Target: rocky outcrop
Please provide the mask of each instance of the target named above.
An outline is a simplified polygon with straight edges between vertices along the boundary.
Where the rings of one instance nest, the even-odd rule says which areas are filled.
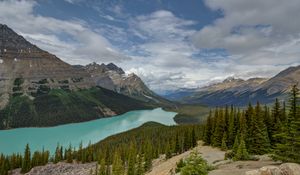
[[[171,103],[166,100],[162,98],[157,95],[146,86],[139,76],[133,73],[131,74],[127,74],[119,67],[112,63],[106,64],[108,65],[102,64],[100,65],[96,63],[90,64],[80,68],[85,69],[91,76],[92,80],[94,81],[96,85],[116,92],[145,102],[149,102],[158,104],[161,103],[166,103],[164,104]]]
[[[246,172],[245,175],[300,175],[300,166],[299,164],[291,163],[285,163],[279,166],[269,166],[263,167],[257,170],[254,170]]]
[[[62,162],[58,162],[60,163],[54,164],[50,163],[44,166],[35,167],[29,172],[24,175],[90,175],[90,171],[95,172],[96,167],[96,163],[79,164],[75,163],[71,164]],[[12,175],[21,175],[23,174],[19,173],[20,169],[18,169],[13,171]]]

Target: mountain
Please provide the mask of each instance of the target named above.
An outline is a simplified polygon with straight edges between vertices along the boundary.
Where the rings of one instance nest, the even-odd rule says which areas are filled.
[[[116,92],[133,98],[145,102],[154,104],[167,105],[172,105],[172,103],[162,98],[149,89],[140,78],[136,74],[132,73],[128,75],[119,67],[112,63],[106,64],[108,65],[102,64],[101,65],[94,63],[79,68],[83,69],[90,74],[92,79],[96,85]]]
[[[212,106],[216,106],[229,105],[231,104],[243,106],[249,103],[249,102],[254,103],[258,101],[262,103],[271,103],[277,98],[282,100],[286,100],[289,91],[292,85],[296,84],[300,82],[300,66],[295,67],[291,67],[281,72],[275,76],[269,79],[261,78],[253,78],[246,80],[230,77],[226,79],[222,82],[195,89],[183,92],[179,92],[182,94],[186,93],[188,95],[181,96],[175,100],[185,103],[191,103],[193,104],[198,103],[207,105]],[[172,96],[176,96],[176,94]]]
[[[0,129],[34,126],[52,126],[60,124],[85,121],[120,114],[131,110],[144,109],[149,108],[149,105],[142,101],[100,87],[96,87],[99,83],[96,84],[95,80],[89,72],[83,69],[67,64],[55,56],[41,49],[27,41],[21,36],[5,25],[0,25]],[[113,72],[124,73],[121,69],[111,64],[105,67]],[[132,79],[138,79],[132,76],[128,78],[128,81]]]

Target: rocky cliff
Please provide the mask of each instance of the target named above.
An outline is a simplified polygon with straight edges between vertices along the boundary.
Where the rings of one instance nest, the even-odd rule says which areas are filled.
[[[137,100],[116,92],[104,88],[96,87],[96,83],[93,72],[88,71],[80,66],[72,66],[64,62],[55,56],[41,49],[25,40],[24,38],[5,25],[0,25],[0,129],[7,129],[21,127],[30,127],[53,126],[61,124],[86,121],[115,115],[127,112],[132,110],[145,109],[150,108],[143,101]],[[119,68],[112,64],[104,66],[117,77],[124,72]],[[134,89],[131,83],[125,81],[132,81],[132,75],[122,82],[122,86],[119,87],[120,92],[127,82]],[[130,88],[130,92],[123,91],[129,94],[135,90]],[[112,78],[111,80],[117,81],[118,78]],[[105,87],[107,83],[101,81]]]
[[[5,25],[0,25],[0,109],[2,109],[8,102],[10,95],[19,95],[23,94],[34,97],[38,94],[46,93],[50,90],[59,88],[69,90],[79,89],[92,87],[95,84],[91,80],[90,75],[84,71],[76,70],[70,65],[61,60],[54,55],[40,49],[36,46],[31,44],[22,37]]]
[[[141,79],[141,78],[136,75],[132,73],[127,75],[121,68],[112,63],[106,65],[101,63],[101,65],[94,63],[81,67],[76,67],[85,70],[90,74],[92,79],[96,85],[116,92],[146,102],[157,104],[171,104],[170,102],[160,97],[148,88]]]

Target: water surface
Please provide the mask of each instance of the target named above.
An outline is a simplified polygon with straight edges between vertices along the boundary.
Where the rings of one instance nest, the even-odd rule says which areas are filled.
[[[53,153],[58,143],[66,147],[70,144],[77,147],[82,140],[84,146],[86,146],[91,140],[91,144],[97,142],[111,135],[129,130],[137,127],[147,122],[152,121],[167,125],[172,125],[176,124],[173,119],[176,113],[172,112],[167,112],[159,108],[152,110],[143,110],[133,111],[114,117],[95,120],[87,122],[73,124],[61,125],[56,127],[38,128],[24,128],[8,130],[4,130],[0,131],[0,153],[9,154],[17,152],[23,153],[26,144],[29,143],[32,152],[35,150],[40,150],[44,147],[46,150],[50,150],[52,154]]]

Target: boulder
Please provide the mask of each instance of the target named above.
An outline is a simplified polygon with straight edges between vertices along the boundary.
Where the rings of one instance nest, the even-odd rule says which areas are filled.
[[[266,166],[261,168],[257,170],[254,170],[246,172],[245,175],[300,175],[300,165],[295,163],[285,163],[279,166],[280,167],[274,166]]]
[[[281,170],[280,171],[279,167],[273,166],[265,166],[267,167],[263,167],[259,170],[260,174],[261,175],[282,175]]]
[[[300,165],[295,163],[285,163],[281,165],[279,166],[281,167],[279,167],[282,172],[282,175],[300,175]]]
[[[281,169],[280,171],[279,167],[273,166],[265,166],[267,167],[263,167],[258,170],[254,170],[246,172],[245,175],[282,175],[281,173]]]

